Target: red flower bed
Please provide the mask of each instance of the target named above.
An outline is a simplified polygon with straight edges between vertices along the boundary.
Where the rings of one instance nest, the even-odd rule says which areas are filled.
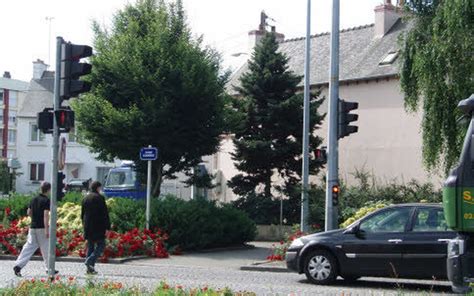
[[[280,241],[278,245],[273,244],[272,247],[271,254],[265,259],[272,261],[280,261],[285,260],[286,251],[294,240],[302,236],[307,235],[299,230],[299,225],[294,225],[291,233],[287,233],[284,240]],[[315,225],[311,225],[311,232],[317,232],[321,231],[321,225],[317,224],[313,224]]]
[[[169,237],[159,229],[155,231],[147,230],[139,230],[136,228],[123,234],[111,231],[107,232],[106,239],[106,247],[101,258],[102,262],[106,262],[110,258],[125,257],[143,255],[151,257],[165,258],[169,257],[165,242]],[[61,228],[57,230],[56,256],[76,255],[81,257],[85,257],[87,252],[86,245],[82,233],[76,230],[70,230]],[[28,231],[28,227],[18,227],[18,221],[13,221],[7,230],[0,224],[0,254],[5,254],[18,255],[23,245],[26,241]]]

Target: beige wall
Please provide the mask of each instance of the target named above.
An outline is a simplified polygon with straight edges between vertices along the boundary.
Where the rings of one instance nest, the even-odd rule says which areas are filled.
[[[407,113],[404,107],[403,96],[400,90],[398,79],[385,80],[340,85],[340,99],[359,102],[359,108],[355,113],[359,114],[358,124],[359,132],[344,138],[339,141],[339,159],[340,176],[351,184],[354,180],[352,173],[357,169],[362,169],[373,173],[380,182],[395,180],[399,182],[407,182],[414,178],[420,181],[429,181],[441,187],[441,178],[426,173],[422,165],[422,158],[421,113]],[[327,122],[326,120],[318,134],[327,139]],[[321,112],[327,112],[327,103],[321,107]],[[323,88],[322,92],[328,100],[327,88]]]
[[[339,140],[339,173],[343,180],[350,184],[354,183],[353,173],[358,169],[372,173],[379,184],[394,180],[401,183],[415,179],[422,182],[429,181],[438,187],[442,185],[442,178],[438,176],[433,176],[426,173],[422,166],[421,149],[421,143],[422,139],[420,131],[421,117],[419,113],[407,113],[404,108],[403,97],[400,90],[398,79],[383,80],[340,85],[340,99],[359,102],[359,108],[355,113],[359,114],[359,119],[357,123],[360,132]],[[222,172],[222,179],[219,200],[228,202],[237,198],[224,183],[238,173],[233,164],[230,154],[234,148],[230,138],[223,138],[216,168]],[[324,138],[323,143],[327,144],[327,119],[316,133]],[[323,87],[321,92],[327,98],[320,109],[320,113],[327,113],[327,102],[328,98],[327,87]],[[311,182],[320,182],[319,176],[312,176]]]

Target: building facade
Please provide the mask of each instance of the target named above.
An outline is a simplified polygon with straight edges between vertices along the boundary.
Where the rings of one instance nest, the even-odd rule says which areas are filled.
[[[360,127],[358,132],[339,141],[339,173],[342,179],[349,184],[354,183],[354,172],[359,171],[369,172],[381,183],[392,181],[403,183],[414,179],[421,182],[430,182],[438,187],[442,185],[442,179],[438,174],[431,175],[424,170],[422,163],[422,147],[421,124],[422,118],[420,113],[408,113],[404,107],[404,97],[400,89],[399,76],[399,37],[410,29],[410,23],[405,23],[401,17],[401,9],[391,4],[389,0],[374,8],[375,23],[340,31],[340,82],[339,93],[341,99],[360,103],[356,113],[360,115],[356,125]],[[323,33],[311,37],[310,86],[312,91],[319,91],[326,99],[320,108],[319,113],[323,114],[328,112],[328,84],[330,64],[330,33]],[[237,198],[226,184],[238,172],[232,162],[231,154],[234,150],[231,135],[222,139],[220,151],[217,155],[220,186],[214,193],[217,199],[229,201]],[[289,69],[298,75],[304,75],[305,37],[280,41],[279,50],[289,58]],[[229,92],[239,98],[233,87],[240,85],[239,77],[249,69],[246,63],[233,75],[227,86]],[[315,134],[323,138],[323,147],[327,142],[327,117]],[[255,30],[248,33],[252,41],[259,40],[258,36],[266,33],[261,30]],[[320,176],[310,176],[312,182],[320,182]]]
[[[18,132],[17,128],[18,106],[24,101],[28,87],[28,82],[12,79],[9,72],[4,72],[3,77],[0,77],[0,158],[5,159],[12,159],[17,157],[17,140]]]
[[[17,126],[18,134],[17,141],[18,159],[22,166],[21,175],[16,178],[16,188],[18,192],[23,193],[33,192],[38,190],[38,185],[41,181],[46,180],[50,181],[53,177],[52,166],[52,138],[51,134],[44,134],[38,129],[37,122],[37,113],[48,107],[52,108],[53,100],[54,73],[47,70],[47,66],[40,60],[33,62],[33,76],[23,104],[19,105]],[[109,169],[119,164],[118,162],[114,163],[106,163],[96,160],[94,156],[87,147],[79,143],[74,130],[69,133],[60,135],[66,142],[66,156],[64,172],[66,176],[66,182],[75,179],[87,179],[91,178],[103,182]]]

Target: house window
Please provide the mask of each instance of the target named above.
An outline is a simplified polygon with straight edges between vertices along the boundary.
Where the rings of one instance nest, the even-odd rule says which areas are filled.
[[[30,141],[33,142],[40,142],[44,141],[44,136],[43,132],[41,132],[38,128],[37,124],[31,124],[30,127]]]
[[[3,110],[0,110],[0,123],[2,126],[4,122],[3,119]]]
[[[398,56],[398,51],[390,51],[379,64],[380,65],[387,65],[391,64],[395,61]]]
[[[3,105],[4,101],[3,103],[3,90],[0,90],[0,105]]]
[[[44,181],[45,169],[45,164],[43,163],[31,163],[29,164],[30,174],[30,181]]]
[[[18,93],[17,91],[10,91],[9,94],[9,106],[12,107],[17,107],[17,103]]]
[[[8,143],[11,144],[15,144],[16,142],[16,131],[14,130],[9,130],[8,133]]]
[[[11,111],[10,109],[9,114],[9,123],[14,124],[15,124],[16,120],[16,111]]]

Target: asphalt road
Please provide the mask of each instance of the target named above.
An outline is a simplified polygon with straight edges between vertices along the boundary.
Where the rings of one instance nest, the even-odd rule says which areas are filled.
[[[373,278],[365,278],[349,284],[341,280],[332,286],[317,286],[309,283],[304,276],[293,273],[284,273],[252,271],[244,271],[239,269],[241,265],[246,265],[258,260],[262,260],[268,253],[268,246],[264,244],[249,250],[241,250],[186,254],[182,256],[174,256],[169,259],[150,259],[131,261],[124,264],[97,264],[99,274],[93,277],[85,275],[85,266],[81,263],[56,262],[56,266],[63,278],[74,277],[81,283],[92,278],[96,281],[118,281],[128,286],[137,286],[151,291],[163,281],[172,286],[180,285],[186,288],[203,287],[221,288],[228,287],[235,291],[251,291],[259,295],[445,295],[451,292],[448,282],[397,280]],[[13,275],[13,261],[0,261],[0,288],[14,285],[22,280]],[[23,278],[46,278],[41,261],[32,261],[22,270]]]

